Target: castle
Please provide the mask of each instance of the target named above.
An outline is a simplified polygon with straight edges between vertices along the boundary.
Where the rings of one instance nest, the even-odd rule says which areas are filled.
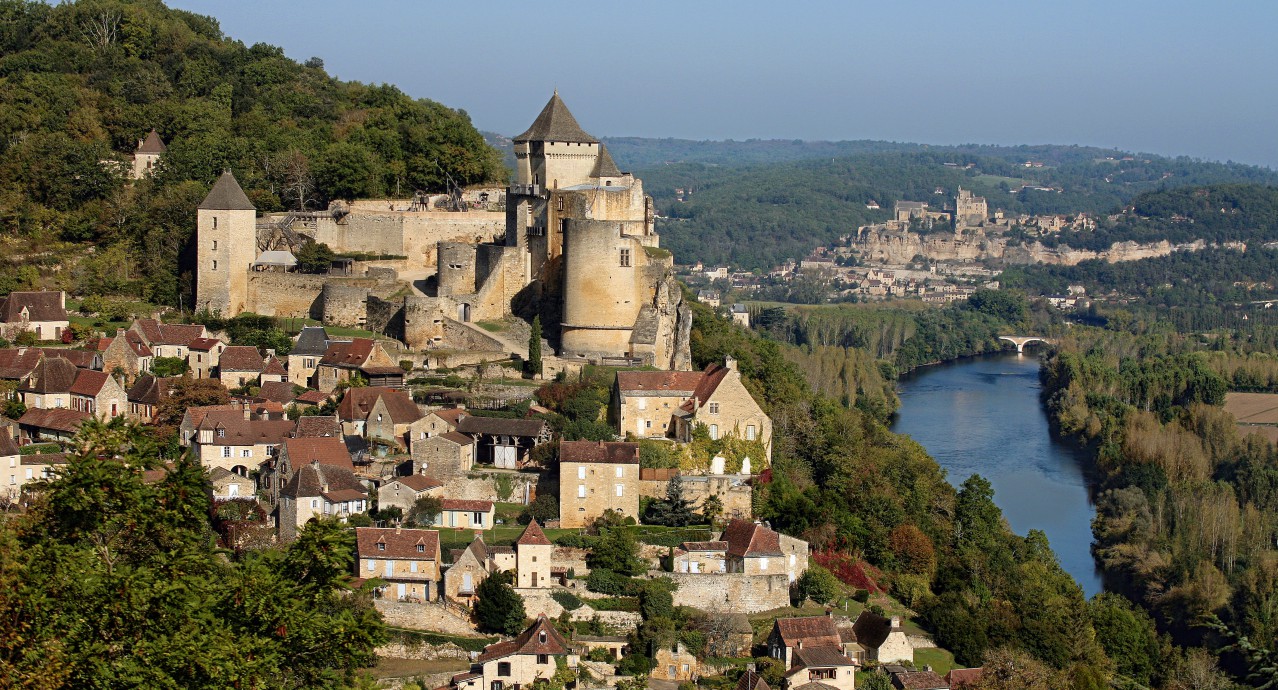
[[[602,143],[584,131],[556,92],[526,132],[513,139],[517,162],[515,180],[504,192],[504,223],[495,222],[496,213],[477,211],[440,212],[415,207],[396,209],[394,202],[336,204],[326,213],[288,213],[259,224],[254,207],[229,171],[222,175],[197,212],[197,306],[231,316],[245,311],[276,316],[312,316],[332,325],[365,327],[401,339],[409,349],[502,349],[510,343],[495,343],[473,322],[540,315],[548,331],[561,356],[583,361],[640,364],[679,370],[690,369],[689,337],[692,315],[673,273],[673,256],[658,245],[652,201],[637,178],[620,170]],[[305,241],[325,241],[337,251],[397,255],[395,260],[365,262],[361,269],[320,276],[295,273],[260,251],[294,247]],[[427,277],[421,281],[400,279],[400,274]]]

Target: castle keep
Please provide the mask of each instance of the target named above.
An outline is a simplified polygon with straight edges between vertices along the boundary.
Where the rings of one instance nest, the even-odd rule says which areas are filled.
[[[337,203],[327,212],[282,214],[259,225],[253,206],[228,170],[198,209],[197,305],[230,316],[246,311],[275,316],[311,316],[332,325],[364,327],[400,339],[411,349],[509,350],[471,323],[540,314],[561,356],[585,361],[642,364],[677,370],[689,370],[690,310],[673,275],[673,256],[658,245],[652,199],[644,194],[641,180],[620,170],[603,144],[582,129],[556,92],[527,130],[513,139],[517,163],[514,183],[504,191],[504,213],[483,210],[442,212],[417,205],[398,210],[393,201]],[[370,262],[344,275],[303,275],[262,258],[311,241],[325,242],[336,251],[391,256],[391,260]]]

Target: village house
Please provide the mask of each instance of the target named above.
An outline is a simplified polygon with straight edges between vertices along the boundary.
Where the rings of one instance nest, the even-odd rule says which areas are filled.
[[[326,436],[310,436],[283,439],[277,456],[262,465],[259,480],[260,489],[276,504],[279,499],[279,493],[293,478],[298,469],[316,463],[325,466],[334,467],[353,472],[354,468],[350,452],[340,437]]]
[[[287,372],[280,359],[273,354],[273,351],[268,351],[268,356],[264,359],[263,368],[259,377],[259,384],[263,386],[270,383],[283,383],[287,377]]]
[[[5,490],[12,501],[18,499],[25,493],[31,491],[33,484],[40,481],[53,479],[55,469],[67,463],[66,453],[49,453],[18,455],[15,451],[14,455],[7,455],[7,450],[3,448],[4,440],[0,440],[0,455],[10,475],[8,483],[0,489]]]
[[[142,373],[150,371],[154,353],[139,334],[132,330],[117,329],[116,337],[105,337],[98,340],[97,348],[103,355],[103,370],[115,374],[122,374],[129,382]]]
[[[320,326],[304,326],[295,340],[292,348],[287,355],[287,362],[288,380],[297,385],[310,388],[314,382],[314,376],[320,361],[328,351],[329,343],[329,337],[324,327]]]
[[[331,437],[341,439],[342,435],[340,422],[336,415],[304,415],[297,418],[294,430],[291,436],[295,438],[310,438]]]
[[[491,501],[444,498],[441,502],[441,512],[436,516],[435,525],[439,527],[464,529],[485,530],[493,527],[495,519],[495,504]]]
[[[294,384],[288,381],[268,381],[261,384],[254,400],[258,402],[274,402],[286,407],[292,404],[297,397],[294,391]]]
[[[418,474],[392,478],[378,488],[378,506],[380,510],[395,507],[400,508],[406,517],[418,499],[428,496],[438,496],[439,490],[443,487],[443,483],[432,477]]]
[[[639,521],[639,448],[637,443],[578,441],[563,441],[560,445],[560,510],[561,528],[577,528],[589,526],[606,511],[611,510]]]
[[[902,663],[913,664],[914,655],[912,646],[898,616],[884,617],[869,611],[863,611],[858,617],[853,626],[856,642],[865,650],[866,660],[881,664]]]
[[[696,655],[690,652],[682,642],[677,640],[667,645],[662,645],[653,651],[654,667],[650,674],[651,679],[679,683],[687,682],[695,683],[699,676],[699,665]]]
[[[78,368],[104,371],[102,354],[93,350],[60,348],[31,348],[39,350],[44,357],[59,357],[67,360]]]
[[[166,151],[166,146],[156,131],[152,129],[143,139],[139,140],[137,147],[131,158],[131,164],[129,168],[130,179],[139,180],[152,175],[158,165],[160,158]]]
[[[744,304],[738,303],[733,303],[730,308],[730,315],[733,323],[748,329],[750,326],[750,317],[748,308]]]
[[[833,647],[842,650],[844,643],[833,616],[819,616],[780,618],[776,619],[767,641],[768,657],[782,661],[787,668],[794,666],[794,652],[801,649],[819,647]]]
[[[451,431],[431,436],[423,440],[414,440],[411,445],[411,451],[413,468],[411,471],[415,474],[429,473],[440,478],[454,478],[470,471],[474,464],[476,443],[472,437],[455,431]]]
[[[215,467],[210,471],[209,476],[212,489],[212,496],[215,501],[224,501],[239,498],[253,498],[255,494],[253,480],[233,473],[221,467]]]
[[[386,368],[396,366],[384,349],[372,339],[362,338],[355,338],[348,341],[331,342],[317,365],[315,387],[322,391],[331,391],[340,383],[348,381],[355,376],[363,376],[373,383],[373,375]],[[399,370],[401,381],[403,372]]]
[[[543,614],[532,625],[513,640],[488,645],[472,665],[471,670],[453,677],[450,685],[457,690],[495,690],[528,688],[538,679],[549,680],[555,673],[561,660],[571,669],[576,669],[580,659],[571,649],[568,643]]]
[[[28,377],[44,357],[40,348],[23,348],[0,348],[0,380],[18,382]]]
[[[201,337],[191,341],[188,349],[187,362],[193,377],[199,379],[212,377],[214,370],[218,367],[221,353],[226,349],[227,345],[224,341],[211,338]]]
[[[492,546],[486,544],[478,533],[466,549],[453,552],[453,563],[444,574],[443,583],[444,595],[454,601],[473,603],[477,587],[489,574],[514,570],[516,566],[516,553],[514,547]]]
[[[192,440],[196,456],[205,468],[222,467],[242,476],[246,476],[264,462],[275,455],[280,445],[289,436],[295,425],[293,421],[285,419],[280,415],[262,411],[255,414],[249,406],[245,405],[241,409],[213,410],[204,412]]]
[[[127,394],[117,381],[111,376],[103,372],[87,369],[78,369],[78,374],[69,391],[71,409],[86,412],[96,418],[107,420],[126,415],[128,406]]]
[[[545,535],[535,518],[529,524],[515,543],[517,580],[515,584],[519,588],[547,588],[553,586],[552,569],[554,546]]]
[[[71,388],[75,382],[80,370],[68,360],[61,358],[42,357],[28,375],[21,380],[16,389],[17,395],[26,407],[44,409],[71,408]]]
[[[421,603],[432,601],[440,578],[441,555],[438,531],[421,529],[356,527],[357,554],[356,573],[358,577],[383,579],[387,584],[378,590],[382,598],[393,597],[397,601]]]
[[[155,319],[136,319],[129,329],[138,335],[156,357],[166,357],[187,360],[191,344],[198,339],[209,337],[207,330],[202,324],[165,324]]]
[[[662,371],[622,371],[617,374],[612,393],[612,413],[617,425],[618,433],[624,436],[631,434],[638,438],[663,438],[669,436],[673,429],[673,416],[682,404],[690,399],[704,376],[704,372]]]
[[[421,418],[422,414],[410,396],[403,390],[372,386],[366,387],[353,387],[347,390],[336,409],[346,435],[356,436],[396,447],[404,447],[407,433],[411,424]]]
[[[78,433],[81,425],[92,417],[88,413],[62,408],[47,409],[33,408],[27,410],[18,420],[19,438],[22,445],[44,442],[53,442],[64,443],[72,441]]]
[[[421,440],[452,431],[456,431],[460,418],[466,416],[465,408],[445,408],[427,412],[422,417],[411,424],[409,430],[409,442],[410,446],[416,441]]]
[[[502,469],[517,469],[523,466],[531,449],[551,439],[550,428],[543,419],[511,419],[475,416],[460,417],[457,431],[472,437],[476,443],[475,461],[489,464]]]
[[[219,381],[227,388],[233,390],[248,385],[258,384],[263,370],[265,366],[263,358],[255,346],[227,346],[220,354],[217,368]]]
[[[694,429],[699,426],[707,427],[711,440],[732,435],[747,441],[758,441],[763,446],[767,459],[771,459],[772,422],[742,383],[735,359],[726,356],[722,365],[710,365],[704,370],[702,378],[690,397],[674,412],[675,438],[685,443],[691,441]]]
[[[349,516],[366,512],[368,508],[368,492],[350,469],[322,464],[317,460],[309,464],[298,467],[280,491],[279,512],[279,538],[286,542],[294,540],[302,527],[313,517],[333,517],[345,522]]]
[[[854,678],[856,662],[849,658],[836,646],[814,646],[795,649],[792,654],[793,666],[785,675],[789,690],[823,690],[827,686],[839,690],[854,690],[855,683]],[[809,687],[814,685],[823,686],[818,688]]]
[[[15,291],[0,300],[0,336],[13,341],[22,332],[32,332],[38,341],[61,340],[63,330],[70,326],[65,306],[65,293],[60,291],[22,292]]]
[[[685,542],[673,552],[674,571],[678,573],[702,574],[708,577],[724,574],[741,574],[762,577],[784,575],[792,585],[808,566],[808,543],[802,540],[781,534],[756,521],[735,518],[728,525],[718,540],[706,542]]]

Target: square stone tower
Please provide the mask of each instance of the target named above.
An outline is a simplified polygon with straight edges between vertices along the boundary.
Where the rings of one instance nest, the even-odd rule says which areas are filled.
[[[197,264],[196,309],[207,309],[228,318],[248,310],[248,271],[256,256],[256,210],[230,171],[226,170],[219,178],[197,210]]]

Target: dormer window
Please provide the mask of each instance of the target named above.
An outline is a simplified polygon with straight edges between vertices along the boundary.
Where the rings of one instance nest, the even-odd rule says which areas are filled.
[[[226,430],[218,428],[216,433],[217,437],[221,438],[225,437],[225,431]]]
[[[545,643],[547,640],[547,635],[544,630],[539,632],[538,638],[540,643]]]
[[[416,547],[418,552],[420,553],[424,553],[425,549],[424,545],[422,544],[417,544]]]
[[[385,551],[385,543],[378,543],[377,546],[378,551]]]

